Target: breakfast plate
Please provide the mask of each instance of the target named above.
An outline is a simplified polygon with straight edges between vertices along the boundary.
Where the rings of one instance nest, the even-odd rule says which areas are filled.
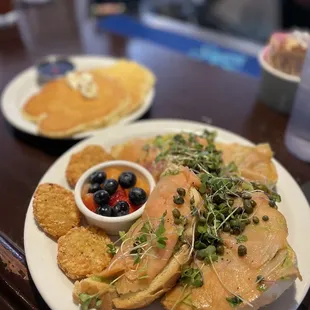
[[[289,233],[288,241],[295,251],[298,259],[298,265],[303,281],[297,279],[293,286],[276,301],[264,309],[271,310],[281,309],[294,310],[301,304],[308,290],[310,283],[310,244],[304,241],[306,236],[310,234],[310,210],[306,199],[296,182],[281,164],[273,160],[279,176],[277,189],[282,198],[282,202],[278,205],[280,210],[284,215],[287,221]],[[27,261],[30,272],[34,282],[40,293],[51,309],[56,310],[75,310],[79,308],[72,302],[72,294],[73,284],[61,271],[57,265],[57,243],[47,237],[34,221],[32,199],[29,205],[26,217],[24,231],[24,242]],[[71,155],[81,150],[86,146],[93,144],[103,145],[107,150],[114,145],[122,143],[133,138],[149,137],[167,133],[192,132],[201,132],[205,129],[217,131],[218,136],[217,140],[221,142],[236,143],[249,146],[254,145],[247,140],[226,130],[195,122],[179,120],[153,120],[151,121],[141,121],[133,124],[104,129],[96,135],[77,144],[60,157],[50,168],[41,179],[40,183],[56,183],[64,187],[68,188],[64,172],[70,159]],[[149,309],[156,309],[160,307],[158,302],[154,302]]]
[[[14,127],[31,135],[38,136],[40,135],[38,131],[38,125],[23,117],[22,108],[33,94],[39,91],[39,87],[37,83],[37,70],[35,66],[32,66],[19,74],[6,86],[2,94],[1,101],[2,112],[6,120]],[[116,63],[117,59],[108,57],[90,56],[71,56],[70,60],[77,70],[85,70],[93,68],[109,66]],[[151,107],[155,93],[153,88],[146,96],[141,106],[130,114],[122,117],[117,124],[122,125],[132,122],[142,117]],[[77,133],[69,137],[69,139],[76,139],[76,140],[91,136],[92,136],[102,129],[89,129],[89,130]]]

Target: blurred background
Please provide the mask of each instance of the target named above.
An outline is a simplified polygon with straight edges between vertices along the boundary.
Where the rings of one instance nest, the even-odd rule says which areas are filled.
[[[310,0],[199,0],[130,0],[124,1],[90,0],[80,0],[80,2],[88,2],[90,14],[101,15],[105,15],[114,14],[124,10],[128,13],[136,15],[148,14],[180,21],[194,25],[203,29],[211,29],[225,33],[234,36],[248,39],[257,42],[263,42],[267,40],[270,35],[275,29],[296,27],[310,27]],[[12,25],[17,19],[17,14],[13,12],[14,8],[18,8],[36,5],[52,4],[54,0],[0,0],[0,27]]]

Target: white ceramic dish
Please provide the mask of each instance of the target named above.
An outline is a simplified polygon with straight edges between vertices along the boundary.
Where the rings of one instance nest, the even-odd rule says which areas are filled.
[[[300,81],[300,77],[295,76],[284,73],[274,68],[265,60],[265,56],[268,51],[268,46],[263,49],[259,52],[258,59],[260,64],[262,68],[262,75],[260,84],[259,95],[260,99],[266,104],[272,108],[278,111],[285,113],[290,113],[292,108],[296,92]]]
[[[126,171],[139,172],[147,181],[151,192],[155,186],[155,181],[153,177],[147,169],[138,164],[132,162],[126,161],[116,160],[99,164],[89,169],[81,176],[76,185],[75,190],[75,200],[78,207],[80,211],[85,217],[87,222],[91,225],[96,226],[105,230],[108,234],[113,235],[119,235],[119,231],[127,231],[134,222],[136,220],[141,216],[145,208],[145,204],[133,213],[124,216],[118,217],[107,217],[99,215],[89,210],[82,201],[81,194],[83,186],[93,172],[103,170],[110,167],[116,167],[125,168]]]
[[[282,165],[274,160],[279,176],[277,188],[283,200],[279,205],[279,210],[285,215],[288,225],[289,235],[288,239],[297,254],[299,268],[303,277],[303,281],[296,280],[295,284],[275,302],[263,309],[270,310],[295,310],[302,301],[310,286],[310,243],[306,241],[310,233],[310,210],[306,199],[298,185]],[[43,233],[37,226],[33,217],[32,201],[31,201],[26,215],[24,235],[24,243],[28,266],[33,279],[40,293],[52,310],[77,310],[78,308],[71,300],[73,284],[60,270],[57,265],[57,244]],[[234,142],[246,145],[253,145],[249,141],[237,135],[222,129],[195,122],[171,120],[155,120],[151,121],[143,121],[122,127],[106,129],[97,135],[79,143],[62,155],[50,168],[39,182],[54,182],[67,187],[64,171],[72,154],[91,144],[99,144],[104,146],[108,149],[112,146],[136,137],[154,136],[160,134],[184,131],[191,132],[200,132],[205,129],[218,130],[218,140],[224,142]],[[148,308],[152,310],[162,309],[157,301]]]
[[[33,94],[39,91],[39,87],[37,84],[37,75],[36,68],[33,66],[18,74],[5,88],[1,97],[1,103],[2,113],[7,121],[14,127],[19,130],[35,136],[39,136],[36,124],[24,118],[21,112],[21,108]],[[75,66],[77,70],[87,69],[100,66],[109,66],[116,62],[117,59],[108,57],[90,56],[73,56],[68,58]],[[134,121],[142,117],[151,107],[155,95],[155,91],[153,88],[146,97],[144,102],[140,108],[131,114],[121,119],[117,124],[123,125]],[[96,129],[94,130],[90,130],[76,134],[67,139],[80,139],[91,136],[103,129]]]

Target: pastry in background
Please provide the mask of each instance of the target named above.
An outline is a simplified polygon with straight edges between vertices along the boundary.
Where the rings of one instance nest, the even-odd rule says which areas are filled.
[[[266,61],[274,68],[284,73],[296,76],[300,76],[310,40],[310,34],[307,32],[294,31],[287,33],[281,32],[275,33],[270,37],[269,47],[268,51],[265,56]]]

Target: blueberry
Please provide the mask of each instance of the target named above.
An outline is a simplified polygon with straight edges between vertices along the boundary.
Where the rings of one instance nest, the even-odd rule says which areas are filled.
[[[145,203],[147,199],[147,195],[145,191],[141,188],[135,187],[129,191],[129,198],[130,202],[136,206],[140,206],[144,204]]]
[[[101,189],[100,184],[96,183],[92,184],[91,184],[88,190],[88,193],[94,193],[100,190]]]
[[[125,201],[118,201],[115,205],[112,210],[113,210],[113,216],[117,216],[116,217],[125,215],[129,214],[129,204]]]
[[[90,183],[92,184],[97,183],[101,184],[102,183],[106,180],[106,173],[103,171],[97,171],[93,173],[92,173],[90,177]]]
[[[135,186],[137,179],[135,174],[131,172],[127,171],[129,172],[124,172],[120,175],[118,180],[120,185],[125,189],[130,188],[134,186]]]
[[[116,191],[118,187],[118,182],[114,179],[107,179],[104,184],[103,187],[103,189],[107,191],[110,195],[113,195]]]
[[[108,192],[105,190],[99,190],[101,191],[97,191],[94,195],[94,201],[95,201],[97,205],[102,206],[106,204],[108,204],[109,200],[110,200],[110,196]]]
[[[112,215],[112,208],[108,205],[102,205],[97,208],[96,213],[102,216],[104,216],[111,217]]]

